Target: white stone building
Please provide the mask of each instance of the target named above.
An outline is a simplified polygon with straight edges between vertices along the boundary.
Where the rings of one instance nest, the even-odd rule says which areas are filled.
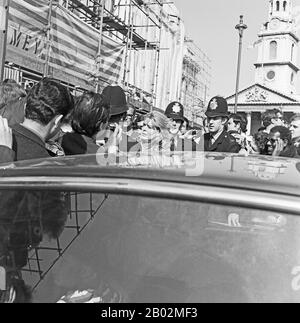
[[[193,40],[186,38],[185,41],[185,46],[183,64],[182,84],[180,101],[185,106],[185,116],[191,121],[200,124],[202,123],[201,116],[201,112],[205,110],[208,103],[211,79],[211,59],[197,46]]]
[[[249,129],[253,134],[261,125],[261,114],[268,109],[272,109],[277,108],[282,110],[287,119],[295,112],[300,112],[300,105],[299,94],[297,90],[297,84],[299,68],[298,65],[298,52],[299,40],[296,30],[296,24],[293,15],[293,11],[292,0],[269,0],[269,13],[268,20],[263,26],[258,35],[258,39],[256,43],[258,50],[258,58],[255,64],[255,83],[247,88],[240,91],[238,95],[238,112],[247,114],[249,125]],[[235,103],[235,94],[227,98],[231,113],[233,112]]]

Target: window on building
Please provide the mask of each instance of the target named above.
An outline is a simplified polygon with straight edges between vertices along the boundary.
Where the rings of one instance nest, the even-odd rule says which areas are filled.
[[[293,72],[291,75],[291,83],[293,86],[294,82],[294,78],[295,76]]]
[[[295,44],[292,44],[291,51],[291,60],[292,62],[294,58],[294,54]]]
[[[276,3],[276,10],[279,11],[280,11],[280,3],[278,0]]]
[[[270,44],[270,59],[273,60],[277,58],[277,50],[278,46],[276,41],[272,41]]]
[[[287,7],[287,1],[284,1],[283,4],[283,10],[286,11]]]

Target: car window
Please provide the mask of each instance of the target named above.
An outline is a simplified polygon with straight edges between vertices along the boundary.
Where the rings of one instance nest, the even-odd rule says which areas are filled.
[[[21,267],[22,279],[32,289],[33,302],[103,302],[108,303],[131,302],[238,302],[243,301],[270,302],[300,301],[300,278],[299,239],[300,221],[297,216],[230,206],[146,197],[126,196],[87,192],[74,192],[10,191],[1,193],[1,202],[2,238],[1,245],[2,251],[8,249],[14,254],[17,265]]]

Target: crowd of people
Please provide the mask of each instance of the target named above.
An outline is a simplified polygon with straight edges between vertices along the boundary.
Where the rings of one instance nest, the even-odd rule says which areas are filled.
[[[5,80],[0,85],[0,162],[3,163],[43,158],[90,154],[113,154],[132,153],[137,156],[169,156],[173,152],[199,151],[264,155],[300,158],[300,114],[296,114],[289,120],[285,120],[281,110],[268,110],[262,116],[262,126],[253,136],[249,135],[247,120],[243,114],[229,114],[227,100],[219,96],[212,98],[207,106],[206,119],[200,127],[193,127],[184,115],[184,107],[179,101],[171,102],[166,108],[164,112],[156,111],[143,115],[127,102],[125,93],[120,86],[107,86],[101,94],[86,91],[78,96],[73,96],[68,88],[53,79],[45,78],[30,89],[25,91],[18,83],[12,80]],[[0,284],[0,302],[19,302],[30,301],[31,295],[29,289],[18,275],[19,271],[26,263],[28,256],[28,249],[38,245],[42,238],[42,232],[55,240],[62,231],[67,218],[68,196],[57,192],[18,192],[1,192],[0,225],[0,279],[2,266],[10,270],[11,288],[3,291]],[[26,240],[20,247],[20,235]],[[28,207],[18,208],[23,202]],[[13,240],[19,243],[15,246],[11,246]],[[14,249],[14,258],[10,257]]]
[[[300,153],[300,114],[294,115],[290,121],[284,120],[283,113],[279,110],[268,110],[262,116],[262,126],[255,135],[249,135],[247,120],[243,114],[229,114],[227,101],[223,97],[217,96],[211,99],[207,107],[206,119],[199,128],[191,127],[189,120],[185,117],[183,105],[179,102],[173,102],[168,105],[164,112],[154,111],[145,115],[140,114],[135,108],[127,103],[125,92],[120,86],[107,86],[101,94],[88,91],[78,96],[73,96],[67,87],[50,78],[44,78],[30,89],[25,91],[18,83],[10,79],[3,81],[0,85],[0,126],[1,162],[18,161],[41,158],[85,154],[131,152],[147,154],[166,153],[181,151],[202,151],[268,155],[298,158]]]

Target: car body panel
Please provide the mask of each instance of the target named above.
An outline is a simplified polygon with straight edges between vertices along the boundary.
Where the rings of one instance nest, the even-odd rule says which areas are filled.
[[[104,302],[165,302],[169,303],[218,302],[300,302],[300,290],[300,205],[299,194],[300,164],[297,159],[290,159],[254,156],[249,157],[226,154],[200,154],[196,156],[178,155],[169,162],[164,160],[157,163],[131,162],[129,156],[120,156],[116,159],[109,159],[95,155],[51,159],[0,165],[0,190],[32,192],[36,190],[70,193],[70,205],[68,221],[60,238],[49,242],[45,237],[39,247],[33,249],[24,273],[25,282],[34,287],[34,302],[56,302],[77,291],[92,291]]]
[[[247,188],[259,191],[266,191],[300,196],[300,159],[277,158],[265,156],[241,156],[233,154],[211,153],[202,153],[188,154],[184,154],[177,154],[175,161],[173,157],[170,158],[171,161],[165,165],[157,164],[131,164],[129,160],[133,159],[127,155],[115,157],[111,156],[97,155],[75,156],[42,160],[21,162],[0,166],[0,185],[5,182],[6,178],[27,177],[25,176],[36,177],[43,176],[48,177],[55,176],[84,177],[99,178],[104,177],[126,178],[175,182],[194,184],[208,184],[218,186],[234,188]]]

